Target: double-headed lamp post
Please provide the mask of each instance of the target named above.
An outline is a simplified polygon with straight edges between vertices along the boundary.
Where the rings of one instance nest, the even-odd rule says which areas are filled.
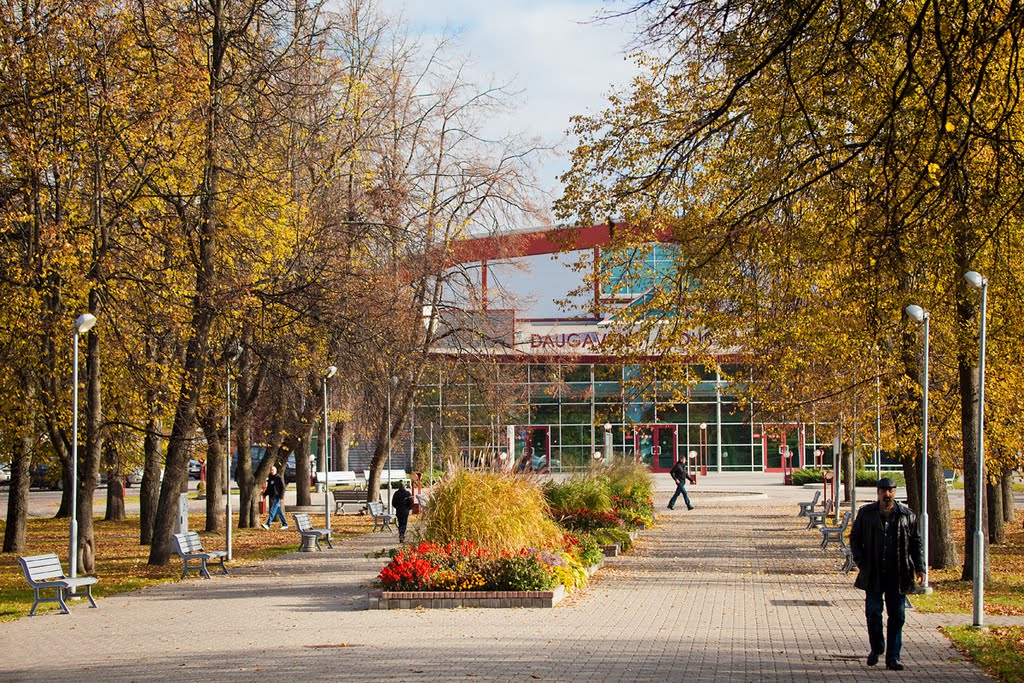
[[[928,416],[929,404],[929,354],[930,332],[930,314],[918,305],[909,305],[904,309],[910,317],[924,326],[924,336],[922,389],[923,393],[922,426],[921,504],[920,517],[923,552],[925,562],[924,571],[924,581],[920,591],[927,594],[932,592],[929,582],[929,568],[930,564],[929,549],[928,490],[929,420]]]
[[[984,536],[982,520],[983,510],[982,501],[985,494],[984,483],[984,409],[986,326],[986,311],[988,279],[974,271],[968,271],[964,276],[968,283],[981,291],[979,347],[979,378],[977,424],[976,487],[975,494],[976,498],[975,519],[973,581],[974,579],[973,606],[973,626],[978,627],[983,626],[984,618],[983,600],[984,594]]]
[[[328,416],[327,383],[337,372],[337,367],[332,365],[327,368],[323,380],[323,427],[324,433],[323,456],[323,461],[325,510],[326,530],[331,531],[330,497],[330,493],[328,473],[330,456],[328,436],[329,432]]]
[[[88,312],[78,317],[74,323],[73,346],[73,413],[72,448],[71,515],[69,533],[69,561],[70,577],[75,578],[77,574],[77,544],[78,528],[77,513],[78,425],[78,384],[79,352],[79,336],[89,331],[96,323],[96,317]]]

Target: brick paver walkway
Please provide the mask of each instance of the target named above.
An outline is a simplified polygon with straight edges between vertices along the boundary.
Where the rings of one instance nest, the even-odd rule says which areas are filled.
[[[71,616],[47,615],[0,625],[3,659],[0,680],[103,680],[338,681],[535,680],[562,681],[819,681],[825,678],[918,681],[988,681],[978,668],[962,660],[936,628],[949,618],[907,612],[903,673],[867,669],[862,593],[852,588],[853,575],[838,573],[839,552],[818,550],[819,534],[804,529],[791,503],[771,498],[712,496],[702,490],[694,495],[697,510],[668,513],[657,528],[646,533],[633,554],[611,560],[588,587],[552,610],[507,610],[365,611],[366,589],[384,561],[364,557],[394,536],[371,535],[318,554],[296,554],[237,570],[232,576],[174,584],[101,600],[99,610],[76,605]]]

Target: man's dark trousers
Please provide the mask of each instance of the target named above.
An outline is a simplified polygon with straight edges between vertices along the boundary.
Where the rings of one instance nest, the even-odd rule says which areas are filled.
[[[902,644],[902,630],[905,620],[905,596],[901,593],[893,581],[884,592],[867,591],[865,597],[865,608],[870,646],[873,652],[880,655],[884,653],[886,663],[900,661]],[[883,634],[882,613],[884,600],[888,619],[886,624],[887,638]]]

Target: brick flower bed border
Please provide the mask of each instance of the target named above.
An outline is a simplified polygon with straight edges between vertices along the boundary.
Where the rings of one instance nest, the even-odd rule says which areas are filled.
[[[568,595],[563,585],[559,585],[548,591],[394,591],[370,590],[368,596],[368,610],[414,609],[418,608],[437,609],[464,608],[552,608]],[[604,566],[604,560],[585,569],[589,577]],[[637,532],[630,532],[631,538],[635,540]]]
[[[368,609],[454,608],[461,607],[506,608],[522,607],[545,608],[553,607],[567,595],[564,586],[560,585],[549,591],[415,591],[395,592],[376,590],[370,591]]]

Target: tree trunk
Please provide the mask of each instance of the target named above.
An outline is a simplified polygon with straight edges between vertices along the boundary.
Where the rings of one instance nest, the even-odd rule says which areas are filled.
[[[986,487],[988,510],[993,511],[988,516],[988,539],[990,544],[1000,545],[1005,543],[1005,532],[1004,519],[1002,514],[1000,514],[1003,508],[1002,496],[1003,492],[1001,481],[994,484],[986,483]]]
[[[8,496],[7,511],[3,545],[3,553],[25,553],[31,460],[36,439],[35,429],[34,396],[33,386],[28,371],[23,369],[17,374],[25,397],[25,410],[18,412],[19,423],[11,461],[11,479],[8,486]]]
[[[103,444],[101,417],[100,355],[99,336],[97,329],[87,332],[86,374],[87,378],[85,430],[86,440],[84,457],[79,477],[78,512],[78,565],[83,573],[90,574],[95,572],[94,496],[97,488]],[[94,315],[99,312],[98,292],[93,288],[90,292],[90,310]]]
[[[1003,503],[1003,518],[1006,523],[1013,523],[1015,516],[1015,506],[1013,484],[1013,471],[1011,470],[1003,475],[1001,482],[1003,489],[1002,501]]]
[[[843,449],[842,456],[843,498],[844,502],[852,502],[853,490],[856,481],[854,452],[852,445],[854,439],[851,439],[851,444]]]
[[[207,441],[206,458],[205,462],[206,522],[205,531],[210,532],[221,532],[225,530],[224,523],[226,510],[221,495],[224,486],[225,474],[225,459],[226,433],[221,431],[213,418],[202,420],[203,426]]]
[[[125,521],[125,475],[124,468],[116,448],[111,441],[107,440],[104,444],[104,452],[105,470],[107,474],[107,492],[105,521]]]
[[[973,579],[974,555],[974,537],[978,528],[986,529],[985,516],[986,495],[984,491],[979,491],[976,484],[978,468],[976,437],[978,429],[977,415],[978,391],[978,370],[968,358],[961,353],[959,359],[959,383],[961,399],[962,441],[965,505],[965,548],[962,580],[969,581]],[[987,537],[982,549],[984,561],[983,572],[988,575]],[[981,519],[977,518],[976,507],[979,496],[982,504]]]
[[[239,419],[236,442],[237,454],[237,461],[235,469],[235,480],[239,489],[239,528],[254,528],[258,523],[258,501],[253,496],[254,475],[251,460],[252,436],[251,422],[246,419]]]
[[[351,429],[351,422],[346,420],[338,423],[337,438],[339,458],[340,459],[339,468],[342,471],[347,471],[351,469],[349,459],[350,448],[352,439],[349,433]]]
[[[158,505],[162,466],[161,439],[160,435],[163,427],[161,421],[155,417],[151,417],[147,424],[146,433],[144,439],[144,464],[143,475],[140,487],[140,545],[149,545],[152,539]],[[153,392],[149,392],[154,399]]]
[[[310,480],[311,482],[310,461],[309,457],[313,425],[311,424],[301,430],[296,449],[295,461],[296,465],[296,505],[301,506],[311,506]]]
[[[929,554],[929,566],[933,568],[949,568],[959,565],[959,560],[956,544],[952,534],[952,526],[948,494],[945,485],[944,467],[941,460],[930,452],[928,466]]]
[[[905,457],[902,462],[908,506],[912,508],[919,515],[922,509],[921,502],[921,488],[919,484],[920,478],[920,474],[919,465],[922,453],[918,452],[914,457]],[[920,441],[916,446],[920,449]]]

